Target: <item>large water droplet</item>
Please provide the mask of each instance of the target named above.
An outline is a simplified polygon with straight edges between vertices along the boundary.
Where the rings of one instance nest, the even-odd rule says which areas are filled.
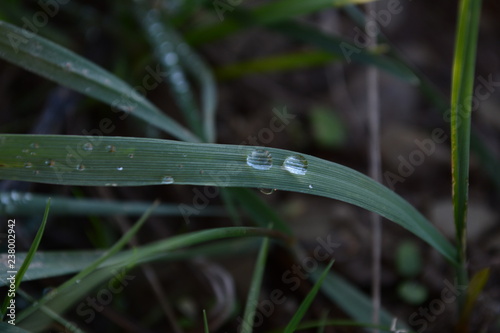
[[[121,167],[117,167],[118,172],[119,171],[121,171],[125,168]]]
[[[76,168],[78,171],[82,171],[85,170],[85,166],[82,164],[78,164]]]
[[[247,155],[247,158],[246,163],[253,168],[259,170],[269,170],[272,166],[272,157],[269,151],[261,149],[256,149]]]
[[[313,189],[313,185],[310,184],[308,187],[310,188],[308,189]]]
[[[283,168],[289,172],[293,174],[300,175],[305,175],[307,171],[308,163],[306,159],[303,156],[299,155],[294,155],[286,158],[283,164]]]
[[[88,142],[84,144],[83,145],[83,150],[88,151],[92,151],[93,149],[93,147],[92,143]]]
[[[162,178],[161,184],[173,184],[174,182],[174,178],[170,176],[166,176]]]

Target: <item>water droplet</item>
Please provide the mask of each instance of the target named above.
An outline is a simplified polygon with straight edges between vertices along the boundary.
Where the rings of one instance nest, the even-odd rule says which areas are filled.
[[[81,280],[80,281],[79,279],[75,281],[76,284],[80,284]]]
[[[118,172],[119,171],[121,171],[125,168],[121,167],[117,167]]]
[[[313,185],[310,184],[308,187],[310,188],[308,189],[313,189]]]
[[[178,60],[178,59],[177,55],[173,52],[168,52],[164,57],[165,64],[168,66],[172,66],[176,64]]]
[[[17,201],[19,201],[20,197],[20,195],[17,191],[13,191],[12,190],[11,195],[12,200]]]
[[[246,163],[253,168],[259,170],[269,170],[272,166],[272,157],[269,151],[261,149],[256,149],[251,152],[251,153],[247,155]]]
[[[166,176],[162,178],[161,184],[173,184],[174,182],[174,178],[170,176]]]
[[[72,70],[73,68],[72,64],[69,62],[65,62],[67,63],[64,63],[62,67],[64,68],[62,69],[68,72]]]
[[[32,156],[35,156],[36,154],[36,152],[30,152],[31,157]]]
[[[38,175],[39,174],[39,170],[34,170],[33,173],[34,175]]]
[[[31,168],[33,166],[31,162],[26,162],[24,165],[25,168]]]
[[[205,174],[204,173],[204,170],[200,170],[199,173],[201,175]]]
[[[89,72],[88,69],[82,69],[82,73],[84,76],[88,76]]]
[[[38,143],[33,143],[29,146],[32,148],[36,149],[40,147]]]
[[[116,147],[113,145],[107,145],[106,148],[107,151],[110,152],[116,152]]]
[[[29,149],[23,149],[22,152],[25,153],[29,153]]]
[[[78,171],[82,171],[85,170],[85,166],[82,164],[78,164],[76,168]]]
[[[264,194],[266,195],[270,195],[276,191],[276,189],[262,188],[260,188],[259,191]]]
[[[105,186],[115,187],[119,185],[115,183],[106,183]]]
[[[306,159],[303,156],[299,155],[294,155],[286,158],[283,164],[283,168],[289,172],[293,174],[300,175],[305,175],[307,171],[308,163]]]
[[[88,142],[84,144],[83,145],[83,150],[88,151],[92,151],[93,149],[93,147],[92,143]]]
[[[54,160],[50,159],[45,161],[45,165],[49,166],[50,167],[54,167],[56,163]]]
[[[134,154],[132,153],[131,153],[127,156],[130,158],[134,158]]]

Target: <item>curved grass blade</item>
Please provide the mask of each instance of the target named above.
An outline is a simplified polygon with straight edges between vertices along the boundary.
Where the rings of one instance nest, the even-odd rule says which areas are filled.
[[[81,271],[103,255],[105,251],[101,250],[83,251],[37,252],[32,260],[32,264],[24,276],[22,281],[27,281],[43,279],[74,273]],[[138,259],[136,263],[140,264],[153,261],[175,261],[188,259],[198,255],[218,257],[229,256],[256,251],[261,243],[253,239],[228,239],[212,244],[201,245],[188,249],[181,250],[173,252],[165,252],[146,257],[146,255]],[[120,252],[100,265],[99,268],[109,267],[115,265],[121,264],[130,259],[134,250],[128,250]],[[16,259],[21,263],[25,258],[27,253],[18,253]],[[7,281],[3,278],[0,278],[0,287],[7,285]],[[0,264],[7,263],[0,255]]]
[[[269,239],[267,237],[263,239],[261,247],[255,265],[254,271],[252,276],[251,285],[249,289],[247,300],[245,307],[242,325],[241,330],[242,333],[250,333],[253,331],[253,327],[254,319],[259,298],[261,287],[263,277],[268,254],[269,244]]]
[[[51,196],[51,216],[112,216],[117,215],[138,216],[142,215],[151,204],[147,202],[127,201],[107,201],[100,199],[87,199],[69,198],[61,196]],[[9,192],[4,192],[0,191],[0,214],[6,214],[18,216],[33,216],[43,213],[48,197],[44,195],[13,191]],[[177,204],[163,204],[158,206],[152,214],[152,216],[182,216],[182,212]],[[226,216],[227,214],[223,207],[216,207],[208,206],[196,216]]]
[[[50,197],[48,201],[47,200],[45,211],[42,222],[33,241],[27,254],[25,259],[19,269],[15,274],[15,284],[14,291],[18,289],[27,270],[38,248],[45,229],[46,224],[50,208]],[[7,314],[6,312],[7,308],[10,304],[10,302],[14,295],[8,293],[5,298],[0,311],[0,320]],[[7,273],[10,274],[9,271],[15,271],[13,267],[9,266]]]
[[[23,68],[91,97],[95,98],[110,105],[113,112],[124,112],[135,116],[181,140],[199,142],[199,139],[186,129],[158,109],[135,90],[123,81],[102,68],[67,49],[39,36],[0,20],[0,57]]]
[[[293,317],[289,323],[284,330],[285,333],[291,333],[295,332],[298,328],[300,322],[310,306],[321,287],[323,282],[331,268],[335,260],[331,260],[317,280],[313,287],[307,295],[295,313]]]
[[[6,134],[0,136],[0,179],[6,179],[66,185],[105,186],[132,186],[170,184],[206,185],[228,187],[270,188],[316,195],[344,201],[377,213],[401,225],[428,243],[452,262],[456,264],[456,249],[409,203],[389,189],[358,172],[338,164],[307,155],[281,149],[214,144],[199,144],[156,139],[113,137],[102,138],[99,145],[94,146],[84,136],[26,135]],[[116,147],[110,152],[108,146]]]
[[[142,246],[108,258],[113,264],[102,269],[94,270],[95,263],[85,269],[87,273],[93,271],[91,275],[80,273],[56,289],[56,292],[49,294],[35,305],[22,312],[18,317],[18,321],[22,321],[22,326],[32,329],[43,329],[42,322],[47,323],[39,311],[40,306],[44,305],[56,313],[62,313],[76,302],[81,299],[99,284],[116,274],[117,270],[130,269],[132,263],[136,264],[162,255],[166,252],[203,243],[230,238],[249,237],[271,237],[282,238],[285,236],[273,230],[245,227],[231,227],[227,228],[220,228],[200,231],[172,237],[168,239]],[[125,234],[119,242],[123,241]],[[78,288],[73,287],[78,284]]]

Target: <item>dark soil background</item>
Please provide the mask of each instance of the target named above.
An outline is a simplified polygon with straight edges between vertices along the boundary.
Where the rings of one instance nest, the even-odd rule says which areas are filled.
[[[366,174],[368,162],[368,146],[366,106],[366,66],[334,62],[325,66],[253,75],[218,82],[217,143],[246,144],[255,137],[260,145],[298,151],[345,165]],[[171,138],[130,117],[122,120],[106,105],[68,90],[6,62],[0,60],[0,131],[6,133],[79,134],[95,127],[101,117],[111,117],[117,127],[112,135]],[[134,86],[140,82],[148,65],[154,68],[156,61],[126,2],[77,1],[73,0],[38,33],[94,61]],[[267,196],[256,191],[292,227],[299,242],[312,253],[319,238],[329,237],[340,245],[333,255],[336,261],[333,270],[369,295],[371,283],[372,232],[368,212],[344,203],[296,193],[275,192]],[[211,288],[229,283],[235,286],[234,298],[242,313],[256,254],[184,263],[153,265],[176,317],[192,324],[184,332],[202,332],[201,308],[213,309],[209,319],[219,327],[212,332],[235,332],[238,323],[227,299],[215,299]],[[446,280],[453,283],[453,271],[440,255],[402,228],[388,221],[383,221],[382,303],[387,310],[402,321],[409,322],[412,314],[435,305],[432,300],[441,299]],[[383,32],[390,44],[449,100],[457,2],[402,1],[402,13],[394,16]],[[500,231],[499,190],[476,154],[472,151],[469,204],[469,266],[471,275],[487,266],[491,268],[490,278],[474,309],[470,332],[500,332]],[[381,71],[379,83],[381,110],[383,173],[397,173],[402,158],[407,160],[417,147],[414,140],[428,140],[434,130],[441,129],[449,137],[449,123],[417,87]],[[449,139],[435,145],[435,150],[402,182],[397,182],[393,189],[415,206],[452,240],[454,236],[452,212]],[[500,153],[500,4],[494,1],[484,1],[479,34],[476,77],[498,82],[473,113],[473,130],[499,160]],[[196,48],[213,69],[236,62],[315,48],[264,28],[248,28],[232,36]],[[140,279],[116,306],[106,308],[87,329],[91,332],[168,332],[172,329],[165,319],[153,320],[155,326],[145,329],[142,325],[146,318],[162,317],[154,293],[142,273],[137,272]],[[158,198],[167,203],[192,203],[194,188],[187,186],[124,188],[81,188],[3,181],[0,189],[72,196],[76,194],[106,199],[151,200]],[[294,260],[284,248],[273,245],[261,295],[265,300],[275,288],[285,291],[287,301],[276,309],[255,332],[285,326],[312,285],[306,281],[294,292],[282,280],[282,274],[294,265]],[[90,235],[95,231],[90,218],[52,217],[41,245],[43,250],[87,249],[96,246]],[[398,286],[407,279],[397,271],[395,254],[400,245],[412,241],[421,252],[422,269],[411,280],[426,287],[427,297],[418,304],[411,304],[398,293]],[[192,230],[232,225],[231,219],[195,218],[187,225],[183,219],[154,217],[147,223],[138,240],[142,243]],[[342,10],[329,9],[300,19],[327,32],[352,40],[355,36],[354,26]],[[452,303],[432,319],[425,321],[428,332],[452,331],[456,305]],[[168,87],[164,83],[146,96],[182,123],[182,117],[168,92]],[[319,319],[326,309],[330,318],[348,318],[339,307],[320,294],[314,303],[307,320]],[[328,141],[321,137],[314,117],[318,109],[328,110],[336,118],[335,139]],[[263,139],[262,129],[268,128],[275,109],[286,109],[295,117],[284,130]],[[23,23],[11,8],[21,8],[27,18],[40,9],[36,3],[24,1],[22,6],[0,4],[0,13],[5,5],[4,19],[20,27]],[[23,218],[18,246],[27,249],[41,217]],[[120,225],[134,222],[134,218],[104,218],[111,240],[120,236]],[[50,279],[26,284],[34,296],[60,283],[62,279]],[[353,332],[362,330],[353,328],[327,328],[324,332]],[[208,8],[190,21],[194,24],[205,15],[217,15]],[[82,320],[71,310],[67,316],[79,324]],[[221,197],[215,197],[209,204],[222,204]],[[244,1],[243,6],[251,6],[262,2]],[[189,29],[189,23],[179,27],[180,33]],[[413,330],[423,328],[422,323],[414,323]],[[380,1],[379,8],[385,8],[388,2]]]

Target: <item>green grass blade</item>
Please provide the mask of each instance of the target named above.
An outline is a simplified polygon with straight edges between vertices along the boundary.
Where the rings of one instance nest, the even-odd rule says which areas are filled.
[[[371,323],[366,323],[357,321],[340,319],[321,319],[323,320],[315,321],[305,322],[297,326],[297,330],[306,330],[314,328],[319,328],[323,326],[328,327],[326,326],[343,327],[350,327],[373,328],[382,331],[395,333],[389,326],[380,325],[376,325]],[[282,333],[284,329],[274,330],[267,331],[267,333]],[[404,332],[410,332],[409,330]]]
[[[460,265],[457,269],[458,284],[467,285],[468,280],[466,256],[468,184],[470,156],[471,98],[473,89],[477,42],[481,4],[481,0],[462,0],[459,5],[459,16],[457,26],[452,77],[451,110],[451,141],[452,175],[452,195],[457,246],[457,259]],[[458,305],[461,311],[465,305],[465,295],[460,295]]]
[[[130,250],[110,258],[112,265],[98,270],[94,270],[91,275],[84,276],[78,275],[69,280],[57,289],[57,292],[50,294],[41,300],[35,305],[22,312],[16,319],[22,322],[23,327],[40,328],[43,319],[42,314],[38,311],[40,306],[44,305],[56,313],[60,313],[64,311],[86,295],[94,288],[105,280],[108,279],[120,269],[129,269],[132,261],[134,264],[157,258],[169,251],[173,251],[182,248],[217,240],[218,241],[229,238],[250,237],[277,237],[284,238],[282,234],[272,230],[246,227],[230,227],[205,230],[172,237],[168,239],[159,241]],[[82,279],[74,279],[79,276]],[[78,284],[78,288],[74,287]]]
[[[105,254],[103,250],[89,250],[87,251],[79,251],[37,252],[30,267],[24,276],[22,281],[29,281],[42,279],[75,273],[81,271]],[[201,245],[180,251],[170,252],[164,252],[147,256],[143,256],[136,260],[138,264],[154,261],[174,261],[185,260],[200,255],[213,257],[232,256],[243,253],[248,253],[256,251],[259,247],[260,243],[253,239],[228,239],[212,244]],[[108,267],[125,263],[133,254],[134,250],[127,250],[120,252],[100,265],[99,268]],[[16,258],[19,262],[23,262],[27,253],[19,253]],[[8,281],[4,277],[0,277],[0,287],[6,286]],[[1,259],[0,265],[6,263]]]
[[[151,204],[147,202],[127,201],[104,201],[101,199],[85,199],[71,198],[60,196],[51,196],[51,216],[111,216],[116,215],[137,216],[141,216],[144,212]],[[18,216],[35,216],[43,213],[48,197],[44,195],[13,191],[9,192],[0,191],[0,214],[6,214]],[[177,204],[163,204],[158,206],[152,214],[154,216],[181,216],[182,212]],[[216,207],[208,206],[196,216],[226,216],[227,214],[223,207]]]
[[[139,230],[159,203],[155,202],[149,209],[145,211],[143,215],[128,232],[123,235],[112,247],[103,253],[103,255],[86,267],[84,269],[61,285],[59,288],[62,291],[71,288],[79,281],[83,279],[98,268],[103,263],[122,249]],[[37,306],[33,306],[27,309],[20,314],[18,320],[22,320],[37,310],[39,306],[44,305],[51,299],[51,295],[49,294],[38,302]]]
[[[144,30],[147,34],[151,43],[154,47],[156,56],[166,70],[166,78],[175,101],[184,115],[190,127],[196,135],[200,138],[204,137],[201,119],[190,84],[180,63],[181,54],[177,51],[181,48],[181,39],[175,31],[161,20],[160,12],[154,9],[146,11],[142,4],[137,6],[138,10],[137,15],[142,25]]]
[[[313,287],[309,292],[297,310],[289,323],[284,330],[285,333],[291,333],[298,329],[299,324],[303,317],[306,313],[320,289],[334,262],[332,259],[323,272],[319,277]]]
[[[237,8],[228,15],[224,15],[223,10],[216,10],[217,14],[224,21],[213,24],[198,27],[186,34],[186,38],[190,43],[195,44],[204,43],[225,37],[229,35],[237,32],[249,25],[262,25],[276,23],[288,19],[306,15],[325,9],[335,7],[340,7],[352,4],[369,2],[371,0],[312,0],[308,1],[298,0],[280,0],[276,1],[267,2],[256,8],[249,10],[245,10],[241,7]]]
[[[336,274],[330,272],[325,279],[321,289],[323,293],[335,303],[344,305],[341,307],[350,317],[361,323],[371,323],[372,303],[371,299],[367,297],[360,291],[354,288],[345,280]],[[390,327],[392,322],[393,316],[383,309],[380,309],[380,324],[384,327]],[[319,273],[313,271],[312,276],[315,281],[319,278]],[[400,326],[404,328],[405,324],[401,322],[398,326]]]
[[[452,187],[455,223],[460,261],[465,261],[466,239],[466,223],[468,192],[470,133],[471,100],[474,78],[477,39],[481,5],[481,1],[473,0],[461,0],[459,11],[459,18],[456,36],[453,69],[451,105],[451,128],[452,162]]]
[[[100,67],[67,49],[39,36],[5,22],[0,21],[0,57],[23,68],[84,94],[111,105],[113,113],[119,111],[135,116],[181,140],[196,142],[200,141],[193,134],[166,115],[131,87],[120,79]],[[157,80],[164,80],[159,76]]]
[[[30,333],[30,332],[21,328],[17,326],[12,325],[5,322],[0,322],[0,331],[4,333]]]
[[[15,290],[18,289],[27,270],[38,248],[45,229],[46,224],[50,208],[50,197],[46,204],[45,212],[40,227],[37,232],[24,261],[19,269],[15,275]],[[3,318],[6,314],[7,307],[9,306],[10,302],[14,295],[11,295],[11,293],[8,293],[5,298],[0,311],[0,317]],[[13,268],[9,266],[9,270],[13,270]]]
[[[257,59],[228,65],[215,70],[215,75],[221,80],[233,79],[250,74],[291,70],[308,67],[324,65],[342,59],[342,58],[337,55],[322,51],[312,51],[308,52],[291,53],[283,55],[266,57],[261,59]]]
[[[241,330],[242,333],[251,333],[253,330],[253,324],[260,293],[262,281],[264,275],[267,258],[268,254],[269,246],[269,238],[265,237],[262,242],[262,243],[255,266],[248,294],[244,312],[242,325]]]
[[[93,145],[83,136],[25,135],[0,135],[0,148],[3,153],[0,157],[0,179],[17,180],[67,185],[110,186],[130,186],[172,184],[210,185],[228,187],[270,188],[316,195],[344,201],[377,213],[401,225],[428,243],[452,262],[456,262],[456,249],[409,203],[392,191],[362,174],[346,167],[311,156],[281,149],[246,146],[189,143],[165,140],[138,138],[110,137],[102,138],[99,145]],[[116,147],[111,153],[108,146]]]

